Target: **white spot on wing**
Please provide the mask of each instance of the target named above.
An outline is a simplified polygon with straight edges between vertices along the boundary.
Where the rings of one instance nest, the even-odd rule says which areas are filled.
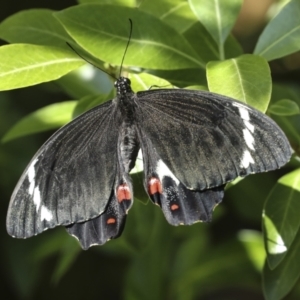
[[[35,164],[37,163],[37,159],[35,159],[31,164],[29,168],[28,169],[27,174],[29,183],[30,183],[28,191],[28,192],[31,196],[34,192],[35,180]]]
[[[241,167],[246,168],[248,167],[251,162],[253,165],[254,161],[249,151],[248,150],[244,150],[243,156],[241,162]]]
[[[249,130],[249,131],[253,133],[254,131],[254,127],[249,121],[243,120],[243,121],[245,125]]]
[[[41,197],[39,188],[38,186],[34,188],[33,197],[33,201],[36,206],[36,211],[38,212],[40,205],[41,201]]]
[[[164,179],[162,178],[167,176],[171,178],[175,181],[176,185],[179,185],[180,181],[177,178],[166,165],[161,159],[157,162],[156,168],[156,172],[158,175],[161,181]]]
[[[245,141],[247,145],[251,150],[255,150],[254,147],[254,143],[255,141],[253,136],[247,128],[243,129],[243,136]]]
[[[248,121],[250,120],[250,118],[248,110],[244,107],[240,107],[238,108],[239,110],[240,115],[243,120]]]
[[[50,210],[44,206],[42,204],[41,211],[41,221],[45,220],[47,221],[51,221],[53,217],[53,216]]]
[[[255,144],[255,140],[252,134],[253,133],[255,128],[253,124],[251,124],[250,119],[249,108],[240,103],[233,103],[233,106],[235,106],[238,108],[240,116],[242,119],[245,126],[245,129],[243,129],[243,136],[246,143],[248,147],[249,148],[254,151],[255,151],[254,144]],[[250,152],[249,155],[244,152],[244,156],[247,157],[251,157],[253,162],[253,157],[252,159]]]

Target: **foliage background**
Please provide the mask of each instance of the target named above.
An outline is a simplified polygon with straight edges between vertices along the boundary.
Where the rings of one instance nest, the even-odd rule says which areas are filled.
[[[273,195],[270,191],[280,177],[299,167],[299,162],[295,158],[286,168],[270,173],[250,176],[227,190],[223,203],[215,210],[213,222],[209,224],[196,224],[190,227],[174,228],[168,225],[159,209],[152,205],[137,201],[130,212],[124,233],[119,239],[112,241],[101,247],[94,247],[87,251],[81,251],[76,241],[67,235],[63,228],[55,229],[28,240],[15,240],[7,235],[4,224],[10,195],[20,175],[35,152],[53,131],[26,136],[1,144],[0,154],[1,174],[0,186],[2,197],[0,215],[2,221],[0,229],[1,247],[0,291],[5,299],[61,299],[69,298],[146,299],[263,299],[263,293],[267,299],[280,299],[296,284],[286,299],[299,299],[300,291],[298,280],[300,273],[299,261],[300,257],[299,236],[290,241],[293,257],[286,256],[289,264],[282,262],[275,272],[271,272],[265,264],[263,292],[261,288],[262,269],[264,264],[265,254],[261,232],[262,222],[261,218],[265,200]],[[22,117],[46,105],[79,99],[74,82],[70,79],[1,92],[0,97],[0,132],[3,136]],[[272,116],[286,130],[295,150],[299,149],[299,114],[297,110],[300,101],[299,80],[299,51],[276,60],[271,59],[270,64],[273,83],[273,95],[271,104],[281,99],[293,99],[295,106],[289,102],[269,107],[268,113],[273,112]],[[246,53],[252,53],[262,30],[268,21],[267,12],[272,13],[271,7],[278,2],[269,0],[259,1],[248,0],[243,2],[243,6],[233,30],[234,35]],[[63,0],[46,3],[35,1],[18,2],[6,1],[5,5],[1,4],[0,20],[24,9],[42,7],[61,10],[77,3]],[[291,196],[291,189],[286,190],[280,198],[271,198],[282,210],[289,211],[282,203],[286,204],[289,195],[294,200],[292,209],[297,212],[294,218],[298,219],[297,209],[297,198],[299,201],[299,182]],[[239,47],[231,41],[223,58],[239,56]],[[226,73],[208,75],[209,79],[215,77],[220,82],[226,81]],[[120,21],[127,35],[128,30],[127,15]],[[226,4],[233,8],[238,1],[227,0]],[[267,76],[260,80],[267,80],[261,89],[270,87]],[[121,59],[124,47],[120,45],[117,57]],[[298,228],[291,216],[291,225],[296,233]],[[298,175],[293,175],[285,186],[296,180]],[[55,126],[67,119],[71,115],[64,115]],[[216,89],[216,82],[207,82],[210,88]],[[136,196],[143,198],[137,184]],[[275,285],[279,277],[284,285]],[[208,67],[208,73],[213,72],[212,63]],[[258,66],[263,66],[264,62],[255,60]],[[295,267],[293,273],[289,267],[292,263]],[[197,41],[195,46],[200,45],[203,40]],[[173,1],[160,1],[160,3],[170,3]],[[299,39],[295,38],[295,44],[299,44]],[[282,116],[283,109],[289,111]],[[187,75],[179,73],[178,77]],[[223,76],[222,81],[217,76]],[[86,109],[86,103],[81,104]],[[205,51],[204,55],[211,55]]]

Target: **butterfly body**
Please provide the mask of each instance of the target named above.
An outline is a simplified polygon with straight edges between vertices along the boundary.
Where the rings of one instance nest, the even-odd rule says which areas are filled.
[[[224,194],[224,185],[237,177],[276,169],[284,165],[291,157],[291,148],[281,129],[269,118],[251,107],[230,98],[208,92],[177,89],[153,90],[135,93],[131,89],[129,80],[123,77],[116,81],[117,97],[81,115],[55,133],[40,149],[29,164],[16,187],[12,196],[7,217],[7,230],[12,236],[26,238],[58,225],[66,226],[68,232],[79,240],[84,250],[93,245],[103,244],[110,239],[119,236],[123,230],[127,214],[133,202],[133,189],[129,172],[134,166],[139,150],[143,152],[144,180],[144,188],[153,202],[161,207],[168,222],[173,225],[188,225],[201,221],[205,222],[210,221],[214,207],[221,202]]]

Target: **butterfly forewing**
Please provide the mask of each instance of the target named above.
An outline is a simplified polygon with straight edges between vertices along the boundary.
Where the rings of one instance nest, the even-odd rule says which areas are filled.
[[[76,222],[81,222],[97,216],[104,211],[112,191],[117,167],[117,152],[118,132],[121,119],[118,111],[113,102],[109,102],[97,107],[80,116],[56,132],[41,148],[34,157],[23,174],[13,193],[9,208],[7,219],[7,230],[12,236],[26,238],[58,225],[66,225]]]
[[[170,89],[171,90],[156,90],[137,93],[138,123],[161,159],[182,183],[188,188],[196,190],[201,190],[222,185],[240,176],[272,170],[280,167],[287,162],[291,154],[290,146],[285,136],[281,130],[270,118],[248,106],[232,99],[208,92]]]

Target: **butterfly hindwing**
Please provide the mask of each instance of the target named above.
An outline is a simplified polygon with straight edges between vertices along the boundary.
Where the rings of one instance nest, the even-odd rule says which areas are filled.
[[[145,136],[142,137],[142,147],[144,162],[144,186],[148,194],[153,202],[160,206],[168,222],[172,225],[190,225],[196,222],[210,222],[214,208],[222,201],[224,194],[224,186],[222,186],[202,191],[192,190],[187,188],[168,167],[156,152],[150,140]]]
[[[103,245],[108,241],[117,237],[120,236],[124,228],[127,214],[133,203],[133,191],[131,179],[128,173],[130,170],[130,160],[126,160],[127,164],[124,161],[124,156],[122,160],[122,147],[117,147],[118,157],[116,161],[117,166],[115,174],[116,174],[110,196],[104,212],[98,217],[82,222],[76,223],[66,227],[68,233],[72,235],[78,239],[83,249],[85,250],[94,245]],[[133,154],[133,158],[135,159],[137,154],[137,149]]]
[[[133,202],[133,192],[131,180],[127,173],[122,176],[118,176],[115,181],[114,187],[105,210],[101,215],[93,219],[80,223],[75,223],[66,227],[68,233],[77,238],[82,246],[85,250],[94,245],[104,245],[108,240],[116,238],[121,235],[122,232],[125,225],[126,218],[128,211],[131,207]]]
[[[160,158],[184,185],[188,189],[203,190],[222,185],[239,176],[245,176],[249,174],[272,170],[280,167],[287,162],[291,154],[290,146],[285,136],[279,127],[268,117],[254,109],[242,103],[220,95],[202,91],[180,90],[170,89],[168,90],[156,90],[137,93],[138,122],[145,135],[150,139]]]
[[[110,101],[91,110],[78,117],[55,133],[41,148],[34,157],[23,174],[16,187],[12,196],[7,217],[7,232],[15,237],[26,238],[58,225],[68,225],[75,222],[82,222],[100,215],[104,210],[111,195],[117,167],[117,153],[118,131],[121,120],[113,102]]]

